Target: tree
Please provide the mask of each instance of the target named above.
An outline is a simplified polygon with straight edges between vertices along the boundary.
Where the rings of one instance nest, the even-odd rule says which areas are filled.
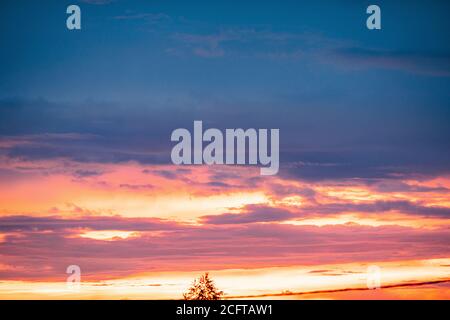
[[[195,279],[190,288],[183,294],[184,300],[218,300],[222,298],[224,294],[224,292],[217,289],[212,279],[210,279],[209,274],[205,272],[199,279]]]

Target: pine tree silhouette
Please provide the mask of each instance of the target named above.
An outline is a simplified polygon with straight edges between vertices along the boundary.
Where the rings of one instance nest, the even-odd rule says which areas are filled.
[[[218,300],[222,298],[224,294],[224,292],[217,289],[212,279],[210,279],[209,275],[206,271],[206,273],[202,275],[199,279],[195,279],[193,283],[186,293],[182,294],[185,300]]]

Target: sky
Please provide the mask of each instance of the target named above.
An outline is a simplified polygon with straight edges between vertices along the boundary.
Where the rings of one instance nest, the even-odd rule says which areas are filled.
[[[161,1],[88,0],[80,1],[16,1],[2,1],[0,13],[0,298],[124,298],[179,299],[193,278],[208,270],[228,297],[319,298],[329,299],[388,298],[397,299],[450,298],[450,144],[450,80],[449,3],[442,1],[376,1],[381,9],[382,30],[366,29],[368,1]],[[177,128],[192,129],[194,120],[202,120],[204,128],[278,128],[280,132],[280,169],[276,176],[260,176],[258,167],[243,165],[172,165],[170,133]],[[70,265],[81,266],[82,291],[66,292],[66,269]],[[382,279],[380,290],[353,290],[366,287],[367,266],[379,266]],[[66,29],[66,8],[73,3],[81,8],[81,30]]]

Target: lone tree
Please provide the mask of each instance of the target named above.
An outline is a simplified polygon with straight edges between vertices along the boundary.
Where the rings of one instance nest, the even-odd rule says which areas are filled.
[[[205,272],[199,279],[195,279],[188,291],[183,294],[184,300],[218,300],[222,298],[224,294],[224,292],[217,289],[212,279],[210,279],[209,274]]]

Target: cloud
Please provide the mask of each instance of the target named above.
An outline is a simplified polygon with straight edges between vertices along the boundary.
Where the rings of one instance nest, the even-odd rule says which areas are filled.
[[[153,189],[156,187],[151,184],[120,184],[120,188],[122,188],[134,190],[148,190]]]
[[[364,216],[364,214],[388,214],[394,212],[415,216],[450,219],[450,208],[446,207],[432,206],[426,206],[413,203],[409,201],[376,201],[368,203],[355,203],[349,201],[345,202],[320,204],[316,203],[303,205],[300,207],[290,209],[257,205],[248,205],[244,207],[240,213],[227,213],[216,215],[201,216],[201,222],[207,224],[240,224],[270,222],[281,222],[291,220],[304,219],[314,217],[323,217],[345,213],[356,213]]]
[[[74,219],[63,219],[56,217],[42,217],[13,216],[0,218],[1,233],[5,236],[0,245],[2,263],[16,268],[0,270],[1,279],[66,279],[65,268],[71,264],[77,264],[82,268],[85,279],[101,279],[127,275],[148,271],[165,271],[225,268],[236,268],[306,264],[308,265],[334,263],[386,261],[398,259],[408,259],[442,257],[448,256],[450,236],[447,229],[426,230],[392,226],[372,227],[354,225],[317,227],[274,224],[248,224],[213,226],[209,225],[195,226],[154,219],[107,217],[86,217]],[[97,240],[76,236],[80,231],[85,229],[140,231],[140,236],[110,241]]]
[[[284,198],[282,197],[295,196],[301,196],[307,200],[311,203],[316,203],[316,191],[310,187],[302,187],[289,185],[285,185],[278,183],[273,183],[268,186],[270,194],[274,196]]]
[[[380,143],[384,145],[383,150],[373,147],[349,144],[351,147],[340,150],[331,149],[320,151],[293,151],[285,152],[281,151],[280,158],[284,165],[280,166],[279,174],[285,179],[299,179],[312,182],[319,181],[324,181],[358,179],[370,180],[381,179],[392,180],[405,179],[416,179],[420,180],[426,177],[435,177],[441,175],[448,175],[450,171],[447,160],[450,154],[447,150],[428,146],[406,146],[395,148],[393,143],[380,138]],[[411,154],[416,154],[415,158]]]
[[[445,124],[446,114],[436,109],[424,118],[422,111],[413,112],[411,107],[402,105],[365,107],[363,113],[360,106],[348,106],[351,117],[339,111],[341,107],[329,107],[325,102],[318,105],[299,96],[293,99],[313,103],[314,107],[300,107],[290,99],[279,102],[291,116],[285,118],[285,112],[278,112],[274,102],[263,102],[211,101],[206,98],[188,98],[168,106],[162,101],[149,102],[150,107],[136,103],[127,104],[126,111],[121,103],[87,101],[75,103],[66,103],[43,100],[4,99],[0,101],[0,154],[10,158],[37,160],[65,158],[80,162],[118,163],[132,161],[144,164],[170,164],[170,150],[173,145],[170,141],[171,131],[176,128],[191,128],[194,119],[203,119],[205,126],[236,127],[279,128],[282,135],[280,147],[280,175],[285,178],[315,181],[357,178],[373,179],[382,178],[416,177],[421,175],[436,176],[450,173],[450,151],[445,145],[450,132]],[[219,187],[217,179],[210,182]],[[199,106],[191,109],[192,104]]]
[[[326,64],[330,63],[354,70],[362,69],[375,68],[398,70],[421,75],[444,77],[450,76],[450,53],[418,52],[397,51],[375,48],[371,48],[356,44],[350,40],[328,38],[318,34],[308,33],[276,32],[269,30],[230,28],[207,34],[177,33],[172,37],[181,43],[191,53],[200,57],[209,58],[223,57],[227,55],[246,57],[268,58],[278,60],[296,60],[303,59],[309,62],[317,61]],[[172,48],[171,53],[176,49]]]
[[[175,223],[154,218],[130,218],[114,217],[88,216],[77,218],[64,218],[55,216],[43,217],[21,216],[5,216],[0,218],[1,223],[0,228],[0,232],[11,233],[22,231],[42,232],[49,231],[60,231],[85,228],[93,230],[114,230],[137,231],[168,230],[175,230],[177,225]]]
[[[426,206],[405,200],[392,200],[388,201],[376,201],[368,203],[352,203],[346,202],[315,205],[308,208],[303,208],[299,211],[303,213],[316,214],[318,215],[323,214],[334,214],[347,212],[370,213],[384,213],[395,212],[426,217],[433,217],[450,218],[450,208],[446,207],[432,206]]]
[[[326,57],[328,61],[332,63],[341,64],[347,68],[379,68],[406,71],[406,72],[432,76],[439,76],[446,77],[450,76],[450,53],[446,53],[414,52],[391,51],[387,50],[373,49],[361,47],[348,47],[344,48],[339,48],[332,51]]]
[[[449,188],[442,186],[433,186],[433,187],[421,185],[413,185],[403,182],[399,180],[394,180],[392,179],[387,181],[377,181],[375,182],[371,181],[367,181],[368,186],[375,191],[388,193],[397,192],[425,193],[433,192],[438,193],[446,193],[450,192]]]
[[[311,34],[301,33],[276,32],[266,29],[244,28],[229,28],[227,29],[222,29],[216,32],[203,34],[197,33],[189,33],[181,32],[175,33],[172,37],[176,42],[177,46],[170,49],[169,53],[187,52],[194,55],[205,58],[216,58],[228,56],[241,57],[255,57],[264,59],[281,60],[295,60],[303,58],[308,51],[317,48],[317,43],[324,45],[330,45],[335,42],[319,36]]]
[[[304,295],[312,295],[313,298],[316,293],[320,299],[324,299],[322,294],[327,294],[351,292],[358,292],[362,291],[373,292],[373,289],[368,288],[367,287],[359,287],[347,288],[319,290],[309,291],[291,292],[291,291],[279,293],[265,294],[252,295],[230,296],[226,298],[233,299],[251,299],[269,297],[273,298],[274,297],[301,296]],[[386,300],[395,298],[400,299],[403,297],[401,295],[397,296],[390,296],[386,293],[388,289],[396,288],[413,287],[421,286],[438,285],[442,284],[447,285],[450,283],[450,279],[440,279],[442,280],[428,281],[414,281],[409,283],[389,284],[384,284],[383,289],[386,296],[376,297],[379,299],[384,299]],[[343,299],[343,296],[334,296],[333,299]],[[360,299],[364,299],[360,293],[356,296]],[[367,299],[374,298],[373,294],[372,296],[367,296]],[[417,296],[422,298],[422,295]]]
[[[186,175],[191,173],[192,172],[190,169],[184,168],[177,168],[173,170],[162,170],[160,169],[150,170],[146,169],[142,172],[148,174],[152,173],[170,180],[182,179],[183,175]]]
[[[129,13],[122,15],[118,15],[113,18],[116,20],[142,20],[150,24],[158,24],[166,22],[170,22],[172,19],[167,15],[163,13]]]
[[[101,175],[102,173],[101,171],[91,170],[87,170],[79,169],[74,172],[75,176],[79,178],[92,177]]]
[[[283,221],[292,219],[297,216],[285,209],[264,206],[254,205],[247,205],[243,213],[236,214],[228,213],[217,215],[205,216],[201,217],[201,222],[209,224],[240,224],[245,223],[264,222]]]

